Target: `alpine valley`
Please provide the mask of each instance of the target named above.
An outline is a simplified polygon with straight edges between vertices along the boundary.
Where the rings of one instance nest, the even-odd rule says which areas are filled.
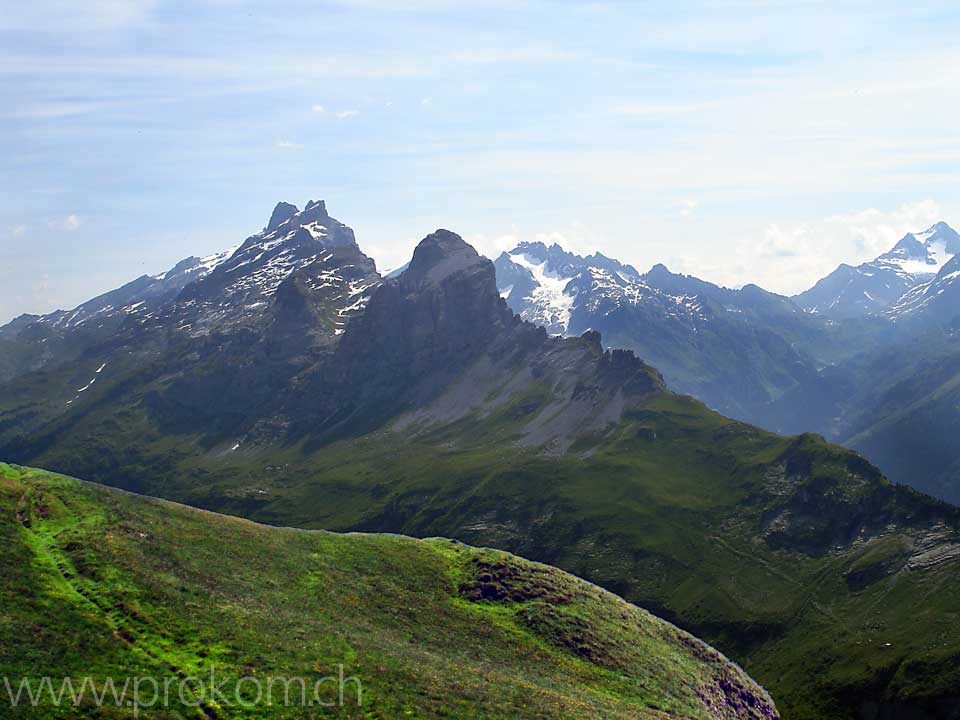
[[[406,270],[386,279],[320,201],[301,210],[281,202],[263,230],[221,255],[184,261],[165,274],[140,279],[67,312],[19,318],[1,330],[0,450],[3,523],[15,571],[4,573],[4,596],[32,598],[7,624],[31,638],[0,659],[5,667],[22,667],[52,652],[58,664],[88,635],[103,643],[102,663],[118,663],[125,652],[192,671],[204,641],[238,673],[252,657],[297,660],[271,640],[271,624],[296,615],[297,628],[335,611],[347,646],[365,667],[383,668],[374,690],[383,716],[443,714],[427,701],[452,686],[457,698],[490,694],[468,671],[458,680],[448,666],[536,670],[497,700],[489,716],[884,718],[951,718],[960,699],[960,510],[883,476],[865,457],[808,432],[790,437],[763,430],[818,431],[861,448],[893,478],[952,497],[951,452],[929,428],[949,432],[956,412],[952,297],[957,274],[949,228],[938,225],[876,261],[890,276],[891,292],[881,296],[866,265],[793,300],[750,286],[731,291],[657,267],[646,274],[598,254],[582,259],[555,246],[523,245],[491,263],[451,231],[439,230],[420,241]],[[25,467],[34,466],[275,526],[450,538],[548,563],[608,590],[703,639],[722,653],[558,570],[454,543],[272,529],[67,480]],[[327,595],[322,580],[339,552],[347,558],[348,604]],[[195,612],[212,587],[220,588],[221,630]],[[928,456],[899,468],[885,456],[894,442]],[[847,285],[862,281],[878,306],[858,304]],[[771,693],[776,711],[756,685],[723,658],[727,656]],[[664,673],[651,658],[672,658],[678,674]]]

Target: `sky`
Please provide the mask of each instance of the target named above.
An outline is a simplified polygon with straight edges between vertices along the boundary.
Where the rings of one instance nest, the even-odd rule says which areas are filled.
[[[518,0],[365,0],[266,2],[235,0],[35,0],[4,4],[0,23],[0,324],[20,313],[68,308],[142,274],[162,273],[181,258],[224,250],[263,228],[275,203],[325,199],[330,214],[354,228],[360,245],[384,271],[405,263],[417,241],[439,226],[454,230],[490,257],[522,240],[554,241],[579,254],[600,251],[644,270],[657,263],[731,287],[751,282],[787,295],[803,290],[842,262],[860,263],[890,248],[900,236],[943,219],[960,227],[960,43],[960,9],[955,2],[746,2],[590,2]]]

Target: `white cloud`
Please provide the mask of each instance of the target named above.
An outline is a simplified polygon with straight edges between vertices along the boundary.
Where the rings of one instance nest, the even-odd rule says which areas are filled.
[[[23,237],[26,233],[27,229],[25,225],[21,224],[12,228],[11,235],[15,238]]]
[[[943,218],[941,206],[932,199],[923,199],[885,211],[873,208],[825,217],[819,221],[770,223],[738,241],[734,239],[720,244],[729,250],[723,255],[681,255],[668,258],[666,263],[674,271],[691,274],[732,287],[754,282],[769,290],[790,295],[807,289],[842,263],[855,265],[868,261],[889,250],[907,233],[922,231]]]
[[[691,198],[685,198],[674,204],[674,209],[675,207],[681,217],[691,217],[694,213],[700,204],[698,200]]]
[[[304,147],[302,144],[294,142],[290,140],[282,139],[275,142],[275,147],[282,149],[300,149]]]
[[[70,214],[63,218],[49,221],[48,226],[50,229],[69,232],[77,230],[80,226],[82,221],[76,214]]]
[[[335,113],[335,114],[338,119],[345,119],[357,116],[360,112],[356,110],[342,110]]]
[[[312,112],[319,114],[323,114],[327,111],[324,106],[320,104],[314,104],[312,107]]]

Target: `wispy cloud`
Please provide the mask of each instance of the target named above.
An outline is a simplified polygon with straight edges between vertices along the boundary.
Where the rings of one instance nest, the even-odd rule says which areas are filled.
[[[530,64],[557,62],[572,60],[575,56],[571,53],[560,49],[543,47],[510,47],[506,48],[483,48],[464,50],[453,53],[451,59],[456,62],[471,64]]]
[[[70,214],[62,218],[48,221],[48,227],[53,230],[71,232],[77,230],[82,224],[81,218],[75,214]]]
[[[669,258],[671,269],[708,278],[729,286],[738,286],[752,282],[774,291],[786,294],[794,294],[807,289],[842,263],[855,265],[872,259],[889,250],[907,233],[923,231],[943,217],[943,207],[932,199],[924,199],[900,205],[890,210],[870,208],[804,222],[770,222],[737,241],[728,243],[725,256],[706,258],[692,254]]]
[[[282,149],[300,149],[304,147],[304,145],[290,140],[284,139],[275,141],[275,147]]]
[[[346,119],[354,117],[360,114],[358,110],[349,109],[351,110],[341,110],[336,112],[335,115],[338,119]]]
[[[78,3],[61,0],[30,0],[30,2],[17,2],[7,3],[0,17],[0,30],[26,31],[38,33],[110,31],[145,22],[158,4],[158,0],[97,0],[90,2]]]
[[[0,115],[17,119],[40,120],[74,116],[90,113],[97,109],[97,105],[91,103],[69,102],[47,102],[19,108],[14,108],[5,113],[0,110]]]
[[[699,201],[693,198],[685,198],[671,205],[676,209],[680,216],[686,218],[692,216],[700,205]]]
[[[649,116],[666,115],[682,115],[701,112],[710,106],[705,103],[664,103],[636,101],[618,104],[614,108],[615,113],[623,115]]]

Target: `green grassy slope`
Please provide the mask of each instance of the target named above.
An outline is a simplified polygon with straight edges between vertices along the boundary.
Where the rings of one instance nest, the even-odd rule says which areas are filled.
[[[449,540],[377,535],[340,535],[275,528],[132,495],[35,470],[0,464],[0,677],[94,677],[101,692],[106,677],[171,677],[188,682],[187,703],[199,696],[195,678],[207,678],[212,665],[228,699],[206,696],[198,709],[173,699],[171,708],[137,708],[143,717],[224,717],[729,718],[776,717],[764,693],[737,668],[694,638],[608,593],[557,570],[493,550],[474,549]],[[230,692],[239,677],[304,677],[308,684],[337,673],[339,665],[362,682],[362,705],[358,705],[351,683],[342,706],[325,709],[282,706],[283,686],[277,685],[274,707],[239,708]],[[6,696],[0,698],[3,717],[129,717],[134,708],[91,708],[90,697],[81,707],[54,707],[47,696],[40,707],[11,709]],[[336,692],[326,685],[322,700],[335,703]],[[143,705],[154,698],[150,686],[144,684]],[[253,685],[247,681],[245,699],[253,700]]]
[[[811,436],[784,438],[726,419],[689,399],[662,392],[630,411],[612,437],[582,441],[561,457],[516,446],[517,419],[536,411],[519,401],[491,416],[423,429],[418,434],[382,432],[309,451],[301,446],[198,450],[190,436],[166,436],[157,440],[114,421],[103,434],[129,464],[106,468],[97,451],[64,442],[36,459],[52,467],[277,525],[453,537],[472,544],[497,547],[561,567],[605,587],[701,636],[736,660],[770,690],[786,718],[852,718],[879,706],[886,713],[920,712],[919,717],[950,717],[942,710],[957,700],[960,683],[960,624],[958,512],[906,488],[890,485],[863,458]]]

